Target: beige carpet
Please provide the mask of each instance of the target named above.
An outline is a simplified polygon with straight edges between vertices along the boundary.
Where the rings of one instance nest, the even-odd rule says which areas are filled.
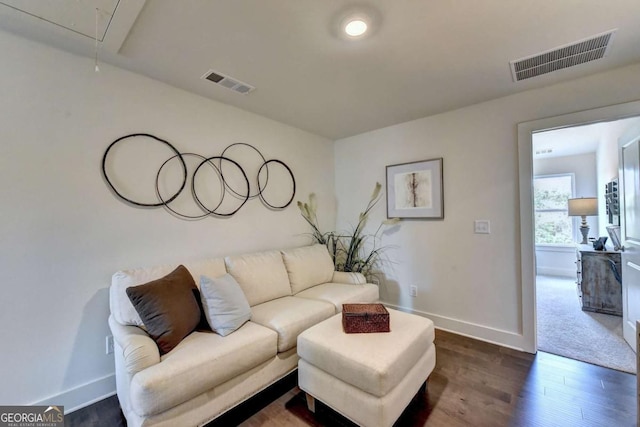
[[[636,370],[636,362],[635,353],[622,337],[622,317],[582,311],[576,292],[575,280],[568,278],[545,276],[538,276],[536,284],[537,302],[537,322],[538,350],[563,356],[601,366],[635,374]]]

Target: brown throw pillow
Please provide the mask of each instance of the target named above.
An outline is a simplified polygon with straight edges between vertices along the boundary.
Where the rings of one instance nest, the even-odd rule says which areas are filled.
[[[127,288],[126,292],[146,328],[148,333],[156,342],[162,354],[168,353],[185,337],[197,327],[201,319],[201,312],[193,290],[197,289],[191,273],[181,264],[172,272],[161,278],[142,285]]]

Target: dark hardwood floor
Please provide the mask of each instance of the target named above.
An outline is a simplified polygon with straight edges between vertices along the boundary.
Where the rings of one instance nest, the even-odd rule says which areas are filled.
[[[431,426],[435,427],[478,426],[636,426],[636,376],[541,352],[536,355],[527,354],[442,331],[436,331],[437,365],[430,377],[427,392],[416,395],[395,426]],[[304,395],[296,386],[296,373],[209,424],[208,427],[240,425],[245,427],[264,426],[354,426],[350,422],[320,403],[314,415],[307,410]],[[116,426],[127,425],[122,419],[116,396],[66,416],[66,426]]]

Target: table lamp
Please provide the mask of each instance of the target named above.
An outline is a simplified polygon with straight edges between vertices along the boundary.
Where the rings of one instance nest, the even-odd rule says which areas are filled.
[[[582,220],[581,223],[580,230],[583,237],[581,244],[588,244],[588,239],[589,227],[586,221],[587,216],[598,216],[598,206],[596,197],[589,197],[585,198],[578,198],[568,199],[568,216],[580,216]]]

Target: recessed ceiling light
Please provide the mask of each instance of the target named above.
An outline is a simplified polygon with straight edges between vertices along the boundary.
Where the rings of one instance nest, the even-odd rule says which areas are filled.
[[[337,11],[331,19],[331,31],[334,36],[342,40],[357,41],[370,38],[376,34],[380,28],[382,20],[382,16],[378,10],[372,7],[366,5],[358,4]]]
[[[367,31],[368,27],[367,23],[361,19],[352,19],[347,22],[344,28],[346,34],[352,37],[357,37],[363,35]]]

